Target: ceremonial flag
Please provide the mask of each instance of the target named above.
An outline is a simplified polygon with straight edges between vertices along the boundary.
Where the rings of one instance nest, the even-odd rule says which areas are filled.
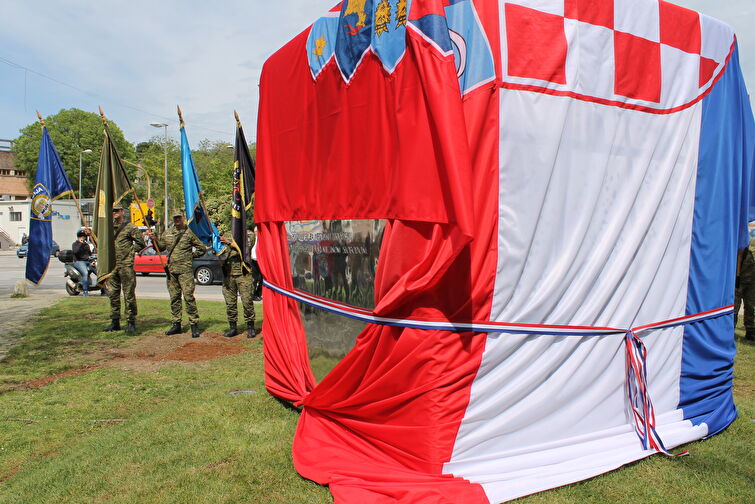
[[[112,218],[112,211],[113,205],[118,203],[128,194],[134,192],[120,158],[110,136],[108,126],[105,122],[104,131],[104,138],[97,183],[95,202],[95,213],[93,219],[93,231],[97,239],[97,271],[98,283],[102,282],[111,274],[115,267],[115,254],[114,247],[115,231]]]
[[[255,189],[255,165],[250,154],[241,123],[236,114],[237,124],[237,129],[235,142],[233,179],[234,177],[231,225],[233,246],[237,248],[242,256],[245,267],[251,267],[251,247],[247,235],[246,212],[252,207],[252,199]]]
[[[648,456],[722,431],[738,417],[731,388],[736,347],[731,319],[737,251],[748,244],[747,224],[755,193],[755,126],[732,29],[718,21],[664,1],[420,0],[348,0],[339,4],[266,60],[261,73],[257,157],[260,191],[253,210],[266,236],[259,264],[265,272],[264,336],[266,390],[302,408],[292,448],[293,465],[302,476],[328,486],[336,502],[415,504],[419,502],[495,504],[599,475]],[[290,221],[388,219],[384,231],[375,243],[374,309],[342,304],[335,292],[310,292],[312,284],[292,281],[290,249],[299,244]],[[355,344],[326,376],[315,378],[309,351],[316,340],[332,343],[334,330],[301,323],[301,310],[362,321],[351,334]],[[360,255],[347,250],[355,276]]]
[[[30,227],[26,268],[26,279],[36,285],[40,283],[46,272],[48,266],[52,244],[52,228],[51,224],[52,206],[53,201],[63,196],[73,192],[72,188],[57,152],[46,128],[43,122],[43,132],[40,147],[35,183],[32,193]]]
[[[216,227],[209,218],[203,200],[201,188],[195,168],[191,151],[185,131],[185,126],[182,119],[180,120],[182,176],[184,192],[184,200],[186,216],[188,220],[188,226],[201,241],[211,247],[215,253],[219,254],[225,247],[220,240],[220,234]]]

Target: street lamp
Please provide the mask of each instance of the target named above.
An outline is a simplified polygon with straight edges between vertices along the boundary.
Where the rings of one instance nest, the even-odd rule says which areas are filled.
[[[156,128],[164,128],[164,208],[164,225],[167,230],[168,223],[168,143],[167,130],[168,124],[164,123],[150,123],[150,125]]]
[[[82,154],[86,153],[90,153],[93,151],[90,149],[84,149],[79,152],[79,178],[78,197],[80,201],[82,197]]]

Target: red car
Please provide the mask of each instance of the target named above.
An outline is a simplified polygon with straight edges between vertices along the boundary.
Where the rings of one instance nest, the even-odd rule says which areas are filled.
[[[162,250],[162,259],[156,252],[153,246],[151,244],[134,255],[134,271],[145,276],[151,273],[165,273],[163,266],[166,262],[167,258],[167,252]]]

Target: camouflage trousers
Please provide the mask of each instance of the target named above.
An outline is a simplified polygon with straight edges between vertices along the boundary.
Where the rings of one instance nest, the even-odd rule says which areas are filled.
[[[735,291],[734,322],[736,327],[739,312],[742,302],[744,302],[744,327],[749,331],[755,331],[755,283],[742,283]]]
[[[110,299],[110,318],[113,320],[120,320],[120,301],[121,291],[123,292],[124,302],[124,310],[127,322],[135,322],[137,314],[137,305],[135,293],[136,281],[136,277],[133,266],[117,266],[107,280],[107,285],[108,295]]]
[[[236,276],[228,275],[224,276],[222,292],[225,300],[228,319],[229,323],[236,323],[238,319],[238,314],[237,297],[240,295],[243,307],[244,317],[247,324],[253,324],[255,320],[255,314],[253,305],[254,287],[254,282],[252,274],[244,274]]]
[[[195,284],[192,272],[188,271],[175,273],[171,272],[167,273],[167,286],[169,293],[172,318],[173,323],[181,323],[182,319],[181,304],[181,298],[182,294],[186,305],[186,310],[190,325],[199,323],[199,315],[194,294]]]

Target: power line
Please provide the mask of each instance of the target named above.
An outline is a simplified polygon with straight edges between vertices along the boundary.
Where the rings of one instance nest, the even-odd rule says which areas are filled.
[[[168,121],[175,124],[178,122],[173,118],[167,117],[110,99],[102,95],[83,89],[40,72],[0,56],[0,62],[4,63],[12,67],[25,71],[24,98],[24,102],[26,107],[26,77],[27,73],[31,73],[48,80],[86,95],[96,98],[107,100],[110,104],[145,114]],[[192,127],[225,135],[233,136],[227,131],[220,131],[197,124],[192,123]]]

